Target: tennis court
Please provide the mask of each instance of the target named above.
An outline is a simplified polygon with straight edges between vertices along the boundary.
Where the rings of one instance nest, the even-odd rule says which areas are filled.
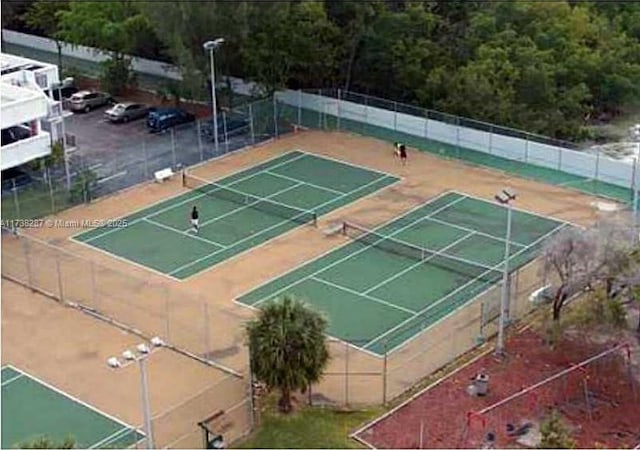
[[[4,366],[1,371],[2,393],[2,448],[12,448],[40,437],[45,437],[58,444],[68,437],[74,438],[75,448],[129,448],[144,437],[132,427],[113,418],[18,369],[10,366]]]
[[[315,225],[318,217],[399,181],[391,175],[300,151],[293,151],[215,182],[187,174],[183,178],[184,184],[190,191],[123,218],[127,226],[116,228],[98,228],[76,235],[74,239],[160,273],[179,279],[184,279],[237,255],[301,225]],[[200,212],[200,231],[194,235],[188,222],[189,213],[195,204]]]
[[[240,303],[254,307],[281,294],[293,294],[327,314],[329,321],[329,334],[375,355],[391,352],[420,332],[456,310],[501,280],[505,247],[506,209],[496,204],[455,192],[447,192],[373,231],[346,221],[342,232],[352,239],[347,244],[264,285],[238,299]],[[513,209],[510,267],[513,271],[534,259],[544,241],[567,223]]]

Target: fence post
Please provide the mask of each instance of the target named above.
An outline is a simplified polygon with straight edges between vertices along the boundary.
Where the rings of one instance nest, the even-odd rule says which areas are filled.
[[[47,173],[48,186],[49,190],[51,206],[51,213],[56,215],[55,199],[52,182],[51,176]],[[48,168],[47,171],[48,173]]]
[[[338,99],[337,104],[337,128],[338,132],[341,128],[341,89],[339,88],[338,87],[337,94]]]
[[[225,147],[225,153],[228,153],[229,151],[228,135],[227,131],[227,127],[226,112],[224,111],[222,112],[223,122],[224,131]]]
[[[148,156],[146,143],[146,139],[144,139],[142,143],[143,152],[144,160],[144,171],[145,179],[149,179],[149,171],[148,166],[149,168],[148,160]]]
[[[489,127],[489,142],[488,153],[491,154],[492,154],[493,139],[493,127],[491,124]]]
[[[345,405],[348,406],[349,404],[349,345],[345,338]]]
[[[632,195],[633,202],[632,211],[633,209],[634,230],[634,234],[637,229],[637,225],[638,191],[637,181],[638,169],[638,155],[634,159],[632,175],[632,189],[633,197]]]
[[[95,266],[94,262],[90,261],[89,263],[90,267],[91,286],[92,292],[92,299],[94,308],[98,309],[98,292],[96,280]]]
[[[426,109],[424,109],[424,117],[425,115],[424,122],[424,138],[427,139],[428,139],[428,129],[429,115],[429,111]]]
[[[204,157],[202,141],[202,135],[201,122],[199,119],[196,123],[197,125],[197,130],[198,146],[200,158],[200,162],[204,161]]]
[[[273,97],[273,111],[274,119],[273,117],[274,123],[274,131],[275,137],[277,140],[279,136],[278,133],[277,114],[277,104],[276,95],[274,92]]]
[[[66,303],[64,296],[62,273],[60,262],[60,258],[59,254],[55,254],[55,260],[57,279],[59,294],[59,298],[62,304]]]
[[[562,170],[562,156],[563,150],[559,148],[558,151],[558,170]]]
[[[460,117],[455,115],[456,119],[456,156],[458,160],[460,157],[460,126],[459,121],[460,123]]]
[[[297,124],[298,126],[302,126],[302,93],[301,89],[298,89],[298,99],[297,118]]]
[[[598,181],[599,173],[600,154],[600,149],[598,148],[596,155],[595,171],[594,176],[594,180]]]
[[[365,120],[365,124],[368,125],[369,125],[368,114],[368,100],[367,102],[368,96],[365,96],[364,98],[364,102]]]
[[[25,260],[27,268],[27,282],[29,287],[34,291],[35,291],[32,269],[30,253],[30,245],[28,239],[24,237],[23,242],[23,248],[25,256]]]
[[[382,380],[383,384],[383,405],[387,405],[387,387],[388,379],[387,381],[388,363],[388,342],[386,339],[383,346],[384,351],[383,360]]]
[[[394,140],[398,140],[397,135],[397,102],[395,101],[393,102],[394,106]]]
[[[525,149],[524,162],[527,163],[529,162],[529,139],[527,138],[525,138]]]
[[[249,113],[249,117],[250,121],[249,122],[251,138],[251,144],[255,144],[254,120],[253,113],[253,108],[251,102],[248,107]]]
[[[15,182],[15,178],[13,178],[12,181],[12,190],[14,201],[16,211],[16,215],[15,219],[19,219],[21,218],[20,213],[20,209],[18,197],[18,192],[16,188]]]
[[[171,136],[171,146],[172,156],[173,168],[175,169],[177,165],[175,147],[175,128],[171,128],[170,130]]]
[[[204,328],[203,332],[204,342],[204,354],[207,355],[204,359],[209,359],[208,355],[212,349],[210,344],[209,321],[209,313],[208,304],[205,302],[203,302],[203,314],[204,324],[203,322]]]

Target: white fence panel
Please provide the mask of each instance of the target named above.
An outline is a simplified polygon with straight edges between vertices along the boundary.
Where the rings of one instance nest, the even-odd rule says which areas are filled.
[[[368,110],[367,123],[371,125],[377,126],[393,130],[394,128],[394,113],[395,112],[378,108],[369,107]]]
[[[568,150],[562,151],[561,160],[561,170],[573,174],[589,178],[594,178],[596,175],[596,156],[585,152],[579,152]]]
[[[527,158],[527,162],[544,167],[558,169],[559,165],[559,149],[548,145],[530,141],[528,141]]]
[[[396,121],[397,131],[411,135],[415,136],[424,137],[425,135],[425,125],[426,119],[423,118],[402,113],[398,113]]]
[[[598,178],[603,181],[623,187],[629,188],[632,186],[633,170],[633,164],[629,162],[610,159],[601,157],[599,163],[599,174]]]
[[[491,137],[491,153],[511,160],[524,161],[527,155],[527,141],[522,139],[498,134],[493,134]]]
[[[367,122],[368,108],[364,105],[354,103],[350,102],[342,101],[340,104],[340,118],[343,119],[355,121],[365,123]]]
[[[427,127],[428,131],[428,138],[434,140],[455,145],[457,144],[457,135],[456,126],[447,124],[437,121],[429,119]]]
[[[460,127],[459,136],[460,145],[464,147],[479,151],[486,153],[490,153],[490,137],[489,133],[464,127]]]

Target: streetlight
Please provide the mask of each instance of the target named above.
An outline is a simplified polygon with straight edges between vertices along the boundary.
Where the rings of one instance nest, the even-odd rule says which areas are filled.
[[[508,189],[504,189],[499,193],[495,195],[495,199],[502,205],[506,207],[507,211],[507,226],[505,242],[505,249],[503,275],[501,297],[500,314],[498,334],[498,338],[495,351],[495,355],[504,356],[504,340],[505,328],[509,313],[509,266],[508,262],[510,255],[511,223],[512,221],[512,210],[511,201],[516,200],[516,194]]]
[[[210,60],[211,82],[212,105],[213,125],[215,149],[217,155],[219,149],[217,121],[217,110],[215,86],[215,72],[214,53],[217,48],[224,42],[224,38],[218,38],[212,41],[208,41],[203,44],[203,48],[210,53]]]
[[[119,369],[125,367],[136,360],[139,364],[141,379],[141,396],[144,419],[147,449],[155,449],[152,432],[151,419],[151,413],[148,389],[148,380],[146,366],[146,360],[151,352],[150,347],[143,343],[136,346],[137,354],[130,350],[126,350],[121,354],[125,361],[124,365],[117,357],[112,357],[107,360],[107,365],[113,369]],[[151,339],[151,344],[155,347],[161,347],[165,344],[160,338],[156,337]]]

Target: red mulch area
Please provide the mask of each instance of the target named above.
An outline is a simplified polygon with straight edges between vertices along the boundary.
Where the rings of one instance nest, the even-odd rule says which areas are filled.
[[[468,421],[468,412],[477,412],[547,378],[615,346],[615,343],[593,344],[581,338],[566,339],[554,350],[545,344],[540,336],[530,329],[510,336],[506,348],[509,356],[500,361],[490,352],[442,381],[390,415],[361,432],[358,437],[378,448],[430,448],[479,448],[485,443],[488,432],[495,433],[495,446],[502,448],[516,448],[525,446],[507,434],[507,424],[512,424],[517,428],[528,423],[537,425],[553,409],[559,412],[564,423],[570,430],[578,448],[592,448],[597,444],[612,448],[630,448],[640,443],[640,388],[630,375],[626,346],[582,368],[578,368],[559,378],[480,415],[472,414]],[[489,379],[487,396],[473,397],[466,392],[471,380],[479,373],[485,373]]]

